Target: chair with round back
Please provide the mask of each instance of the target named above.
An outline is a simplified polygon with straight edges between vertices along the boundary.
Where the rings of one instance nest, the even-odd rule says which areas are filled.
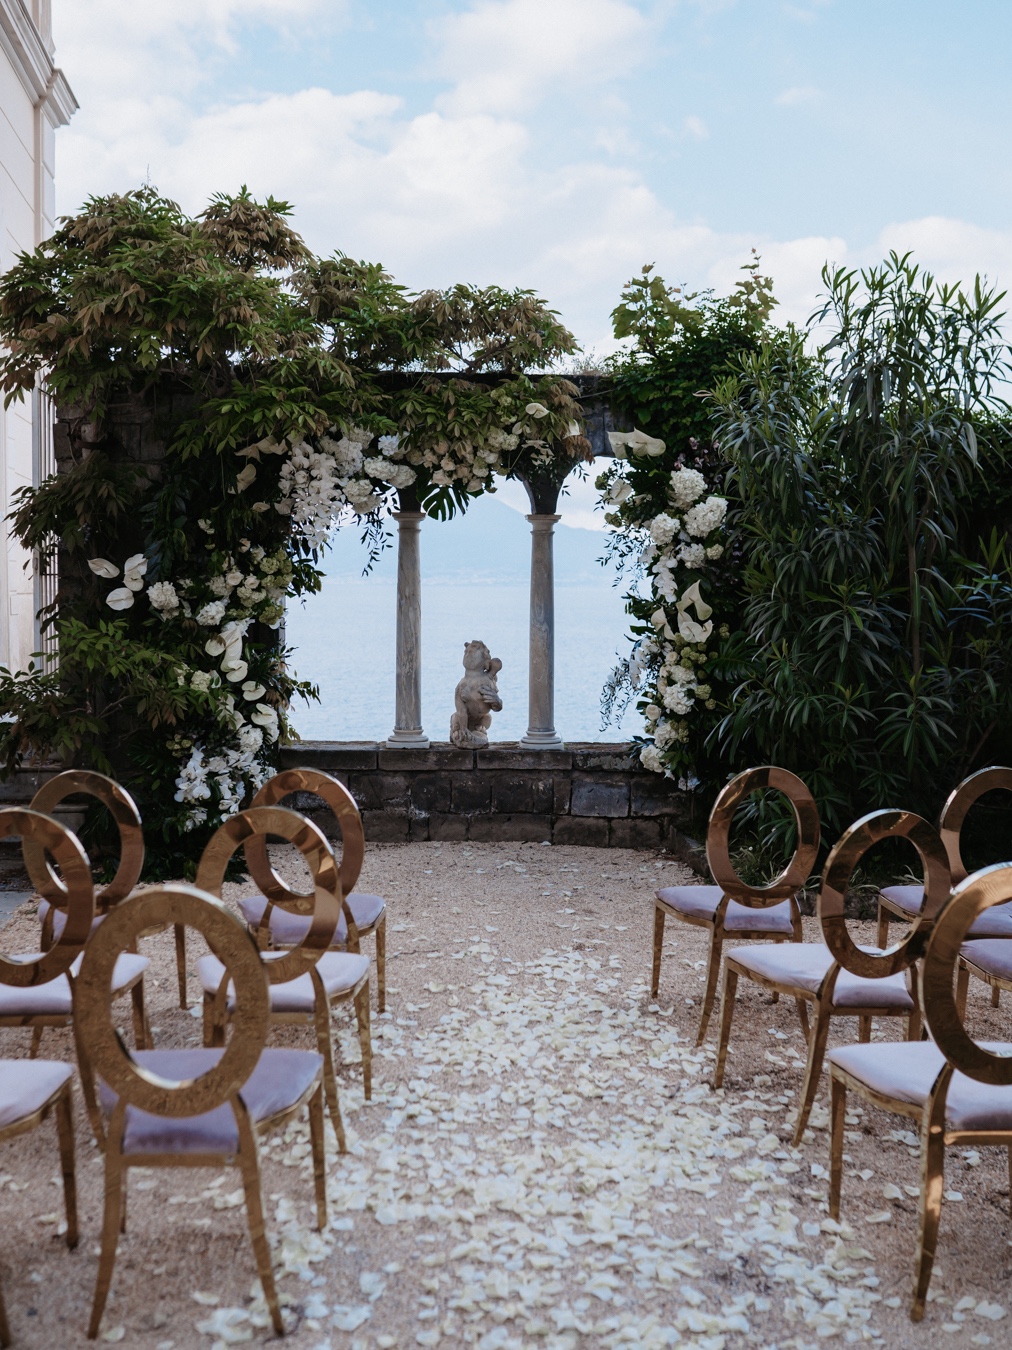
[[[377,1009],[385,1013],[386,979],[386,902],[381,896],[353,891],[364,860],[364,838],[360,813],[348,789],[332,776],[314,769],[298,768],[283,770],[263,785],[252,801],[252,806],[273,806],[292,793],[314,794],[325,802],[338,822],[342,837],[341,876],[341,913],[333,945],[358,954],[362,936],[376,935]],[[262,947],[283,948],[298,945],[304,934],[314,898],[291,889],[277,874],[269,862],[265,838],[255,837],[246,844],[245,855],[250,874],[261,893],[241,899],[238,905]]]
[[[109,777],[95,771],[74,769],[57,774],[41,786],[30,803],[32,809],[52,816],[57,807],[71,797],[81,795],[92,797],[106,807],[116,824],[120,841],[120,858],[114,878],[96,893],[96,926],[110,909],[133,892],[143,871],[145,851],[141,817],[134,799],[126,789]],[[23,851],[26,868],[34,886],[42,898],[38,912],[43,928],[42,946],[46,947],[60,932],[64,921],[65,893],[59,878],[47,862],[44,851],[27,843]],[[175,932],[177,974],[180,1008],[187,1009],[185,930],[178,927]],[[161,931],[163,924],[152,931]]]
[[[269,1021],[274,1024],[309,1024],[315,1027],[318,1051],[323,1058],[323,1078],[328,1105],[341,1152],[346,1148],[334,1063],[331,1015],[332,1005],[353,1001],[357,1017],[366,1098],[371,1098],[371,1038],[369,1008],[369,960],[361,954],[330,949],[340,912],[340,882],[336,861],[327,839],[312,822],[285,807],[250,807],[224,823],[210,840],[198,865],[197,885],[206,891],[219,896],[229,860],[240,847],[272,835],[284,839],[300,851],[310,870],[314,887],[312,913],[304,914],[305,896],[275,902],[279,905],[297,904],[305,922],[301,943],[290,949],[260,952],[269,978]],[[222,1044],[227,1022],[233,1017],[234,998],[224,966],[213,954],[197,960],[197,973],[203,989],[205,1045]]]
[[[921,1149],[919,1231],[911,1318],[917,1322],[923,1317],[937,1241],[943,1192],[945,1149],[947,1145],[977,1146],[996,1145],[1007,1148],[1012,1174],[1012,1044],[974,1041],[964,1029],[952,984],[961,949],[974,924],[991,909],[1012,901],[1012,863],[988,867],[961,881],[933,925],[922,915],[920,935],[928,938],[922,978],[925,1015],[933,1040],[910,1045],[886,1044],[850,1046],[832,1050],[828,1056],[832,1079],[830,1214],[839,1219],[847,1091],[853,1091],[876,1106],[918,1122]]]
[[[50,952],[61,952],[60,972],[0,983],[0,1026],[31,1028],[30,1058],[36,1058],[44,1029],[70,1027],[73,1019],[73,990],[85,944],[97,930],[93,881],[87,856],[76,837],[53,817],[29,809],[28,815],[49,823],[53,830],[18,831],[11,823],[7,827],[13,834],[21,833],[23,855],[34,868],[33,879],[47,886],[60,915],[59,935],[40,959],[34,954],[14,959],[28,970],[41,960],[40,970],[50,969],[44,963]],[[145,1008],[144,975],[151,961],[138,953],[124,953],[116,967],[113,986],[113,998],[131,995],[135,1042],[141,1048],[148,1044],[150,1035]],[[87,873],[89,925],[82,929],[79,918],[71,926],[70,913],[80,914],[84,902],[75,897],[74,886],[83,887],[84,882],[76,872],[73,885],[64,872],[60,857],[83,858]],[[90,1121],[95,1129],[99,1122],[94,1098],[90,1095],[85,1061],[79,1062]],[[58,878],[46,858],[47,852],[54,858],[61,874]],[[49,847],[49,841],[59,841],[63,851],[59,853]],[[65,839],[72,839],[74,847],[68,851]]]
[[[94,892],[88,859],[78,840],[58,822],[30,809],[0,808],[0,839],[20,836],[22,843],[44,849],[55,859],[65,881],[65,922],[62,938],[45,952],[28,958],[11,959],[0,955],[0,991],[41,989],[51,981],[65,980],[90,931],[94,915]],[[71,1249],[78,1243],[74,1130],[72,1108],[72,1066],[56,1060],[0,1060],[0,1142],[36,1129],[51,1113],[55,1116],[66,1207],[66,1243]],[[10,1345],[11,1338],[3,1300],[0,1294],[0,1347]]]
[[[968,812],[984,794],[997,790],[1012,790],[1012,768],[993,766],[978,771],[963,780],[949,795],[940,813],[939,832],[948,856],[953,887],[966,878],[967,872],[961,853],[961,833]],[[878,905],[878,945],[883,948],[887,945],[889,925],[892,918],[910,921],[919,913],[924,889],[918,885],[885,886],[880,893]],[[967,940],[1012,938],[1012,906],[982,913]],[[999,986],[993,986],[992,1002],[998,1006]]]
[[[873,1017],[899,1017],[907,1020],[907,1042],[918,1041],[921,1030],[920,1004],[915,980],[909,987],[905,973],[924,948],[924,930],[950,894],[947,858],[935,830],[918,816],[900,811],[878,811],[852,825],[828,856],[817,903],[825,941],[785,947],[735,948],[727,953],[715,1085],[721,1087],[739,976],[797,1000],[801,1010],[812,1003],[815,1024],[809,1029],[807,1009],[801,1019],[809,1044],[795,1127],[794,1145],[799,1146],[808,1123],[821,1078],[831,1021],[843,1017],[858,1018],[860,1042],[870,1042]],[[875,843],[890,838],[908,838],[922,860],[928,901],[902,945],[887,952],[853,945],[844,918],[844,895],[856,861]]]
[[[322,1057],[311,1051],[264,1048],[269,1012],[267,968],[242,922],[213,897],[191,886],[179,884],[143,890],[116,907],[89,942],[75,990],[75,1031],[79,1044],[86,1041],[108,1127],[105,1154],[105,1198],[100,1261],[88,1337],[97,1336],[111,1283],[119,1235],[126,1225],[126,1179],[130,1167],[240,1167],[257,1270],[276,1333],[284,1332],[266,1234],[257,1138],[308,1108],[319,1229],[326,1227]],[[158,920],[196,929],[225,967],[233,988],[232,1036],[222,1048],[151,1049],[131,1054],[117,1033],[111,1013],[109,985],[119,955]]]
[[[721,791],[710,814],[706,845],[708,863],[716,884],[669,887],[656,891],[653,940],[652,997],[658,996],[666,916],[710,931],[710,940],[705,990],[696,1044],[705,1040],[717,987],[723,943],[727,937],[757,941],[801,943],[802,933],[797,894],[804,886],[817,857],[820,839],[818,809],[806,785],[791,772],[773,766],[750,769],[736,776]],[[734,814],[750,793],[765,788],[777,790],[789,799],[797,829],[797,849],[783,872],[766,887],[749,886],[739,878],[729,858],[729,835]]]

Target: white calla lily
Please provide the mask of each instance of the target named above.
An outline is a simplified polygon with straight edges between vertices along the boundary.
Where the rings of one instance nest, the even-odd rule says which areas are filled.
[[[527,414],[539,419],[549,416],[549,410],[541,402],[531,402],[526,405],[525,410]]]
[[[698,620],[704,621],[710,618],[713,612],[712,608],[702,599],[700,592],[700,585],[698,580],[685,590],[676,604],[676,609],[680,614],[685,612],[689,607],[694,607]]]
[[[236,489],[240,492],[244,490],[255,480],[257,472],[255,463],[248,463],[237,476],[236,483]]]
[[[128,609],[134,605],[134,595],[133,590],[126,587],[121,587],[113,590],[106,596],[106,603],[111,609],[119,611]]]
[[[109,561],[103,558],[95,558],[88,560],[88,566],[93,573],[102,578],[111,579],[119,575],[119,568]]]

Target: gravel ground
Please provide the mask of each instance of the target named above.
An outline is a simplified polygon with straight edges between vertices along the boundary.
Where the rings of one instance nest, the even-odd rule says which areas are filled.
[[[388,897],[388,1015],[374,1020],[375,1099],[363,1104],[351,1013],[340,1009],[342,1101],[351,1153],[329,1152],[330,1226],[315,1233],[306,1128],[296,1124],[263,1149],[264,1184],[293,1348],[597,1346],[796,1347],[872,1339],[887,1347],[1009,1344],[1004,1309],[1011,1257],[1007,1161],[1001,1149],[950,1150],[933,1300],[920,1327],[907,1320],[916,1232],[917,1153],[905,1120],[852,1104],[840,1229],[827,1220],[828,1114],[822,1097],[802,1149],[790,1149],[790,1121],[805,1051],[794,1006],[742,983],[725,1091],[711,1089],[715,1028],[702,1052],[693,1047],[706,941],[700,931],[669,921],[659,1006],[647,996],[654,888],[696,879],[677,863],[647,853],[544,846],[417,843],[369,847],[360,887]],[[270,1340],[241,1206],[238,1172],[174,1170],[131,1174],[129,1216],[102,1331],[105,1340],[158,1350]],[[63,1205],[53,1125],[4,1145],[0,1270],[15,1344],[26,1347],[81,1346],[97,1268],[103,1168],[77,1097],[78,1157],[82,1241],[70,1254],[57,1233]],[[199,1022],[177,1008],[170,934],[147,939],[149,1007],[158,1045],[198,1044]],[[1008,1018],[978,985],[970,991],[973,1030],[1008,1038]],[[5,951],[30,950],[38,939],[33,903],[2,929]],[[70,1032],[49,1031],[42,1054],[71,1057]],[[29,1032],[2,1030],[2,1054],[26,1055]],[[310,1045],[308,1032],[286,1027],[271,1042]],[[279,848],[275,865],[294,876],[298,866]],[[876,1035],[899,1036],[901,1022],[876,1026]],[[854,1022],[842,1022],[836,1040],[857,1034]]]

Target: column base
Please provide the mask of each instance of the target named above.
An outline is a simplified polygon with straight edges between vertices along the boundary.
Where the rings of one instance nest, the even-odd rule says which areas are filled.
[[[535,732],[529,731],[518,743],[519,747],[523,749],[548,749],[555,750],[564,748],[564,742],[557,732]]]
[[[394,749],[401,748],[408,748],[427,749],[430,745],[430,741],[421,728],[415,729],[395,729],[384,744],[388,748]]]

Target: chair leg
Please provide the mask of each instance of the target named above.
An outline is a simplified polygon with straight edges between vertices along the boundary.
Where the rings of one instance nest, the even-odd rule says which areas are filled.
[[[845,1115],[846,1103],[846,1087],[843,1081],[838,1079],[833,1075],[831,1079],[831,1128],[829,1209],[831,1218],[839,1221],[841,1196]]]
[[[11,1345],[11,1338],[2,1291],[0,1289],[0,1347],[4,1350]]]
[[[278,1300],[268,1240],[266,1236],[257,1143],[248,1119],[238,1119],[240,1140],[239,1160],[242,1176],[250,1233],[259,1276],[275,1332],[280,1336],[284,1334],[284,1325]]]
[[[906,1039],[911,1042],[920,1040],[922,1029],[922,1019],[920,1007],[916,1006],[910,1014],[907,1020],[907,1035]]]
[[[809,1041],[811,1035],[807,1000],[800,997],[796,997],[796,1005],[801,1026],[806,1042]]]
[[[651,998],[656,999],[658,995],[665,925],[665,911],[659,905],[655,903],[653,938],[651,989]]]
[[[872,1030],[872,1017],[869,1015],[861,1015],[859,1018],[859,1043],[870,1043]]]
[[[1010,1214],[1012,1214],[1012,1145],[1009,1145],[1008,1152],[1008,1169],[1009,1191],[1009,1202]]]
[[[67,1228],[66,1241],[69,1248],[73,1249],[78,1243],[78,1220],[76,1191],[75,1148],[71,1087],[69,1083],[56,1103],[55,1114],[64,1190]]]
[[[131,990],[132,1011],[135,1045],[138,1050],[153,1048],[149,1024],[147,1019],[145,1003],[144,981],[143,976]]]
[[[88,1339],[96,1339],[109,1293],[117,1249],[122,1217],[122,1165],[119,1153],[119,1139],[114,1142],[110,1141],[106,1156],[105,1197],[100,1262],[92,1311],[88,1332]]]
[[[386,913],[380,917],[375,929],[377,982],[377,1010],[381,1015],[386,1012]]]
[[[881,902],[878,903],[877,946],[881,949],[885,949],[888,945],[888,941],[890,921],[890,915]]]
[[[711,933],[711,938],[705,991],[697,1037],[697,1046],[703,1045],[714,1003],[719,973],[723,938],[722,932],[715,926]]]
[[[728,1046],[734,1011],[738,974],[728,965],[725,970],[721,1007],[718,1052],[713,1084],[717,1089],[722,1086]]]
[[[814,1028],[809,1043],[809,1051],[793,1143],[795,1147],[799,1146],[805,1132],[818,1089],[828,1037],[830,1021],[830,1010],[820,1005],[817,1009]]]
[[[33,1027],[29,1053],[31,1059],[37,1058],[44,1029],[40,1024]]]
[[[322,1081],[308,1102],[308,1110],[313,1161],[315,1192],[318,1222],[318,1230],[322,1231],[326,1228],[327,1218],[325,1139],[324,1124],[323,1087]]]
[[[944,1133],[942,1129],[934,1129],[926,1124],[922,1126],[922,1148],[920,1218],[914,1296],[910,1315],[913,1322],[922,1320],[936,1249],[941,1212],[944,1171]]]
[[[363,1069],[364,1099],[371,1100],[372,1095],[372,1058],[370,1008],[368,981],[355,997],[355,1003]]]
[[[992,986],[991,1001],[992,1007],[997,1008],[1000,1004],[1000,987],[997,985]]]
[[[314,1021],[317,1037],[318,1050],[323,1059],[323,1068],[322,1079],[328,1107],[337,1138],[339,1150],[343,1155],[347,1150],[345,1133],[341,1114],[334,1062],[330,1007],[324,994],[318,993],[314,1007]]]
[[[969,970],[962,961],[959,961],[957,967],[956,1004],[958,1013],[961,1020],[965,1020],[966,1006],[969,983]]]
[[[180,1009],[188,1010],[186,959],[186,930],[185,925],[175,925],[174,930],[179,1002]]]

